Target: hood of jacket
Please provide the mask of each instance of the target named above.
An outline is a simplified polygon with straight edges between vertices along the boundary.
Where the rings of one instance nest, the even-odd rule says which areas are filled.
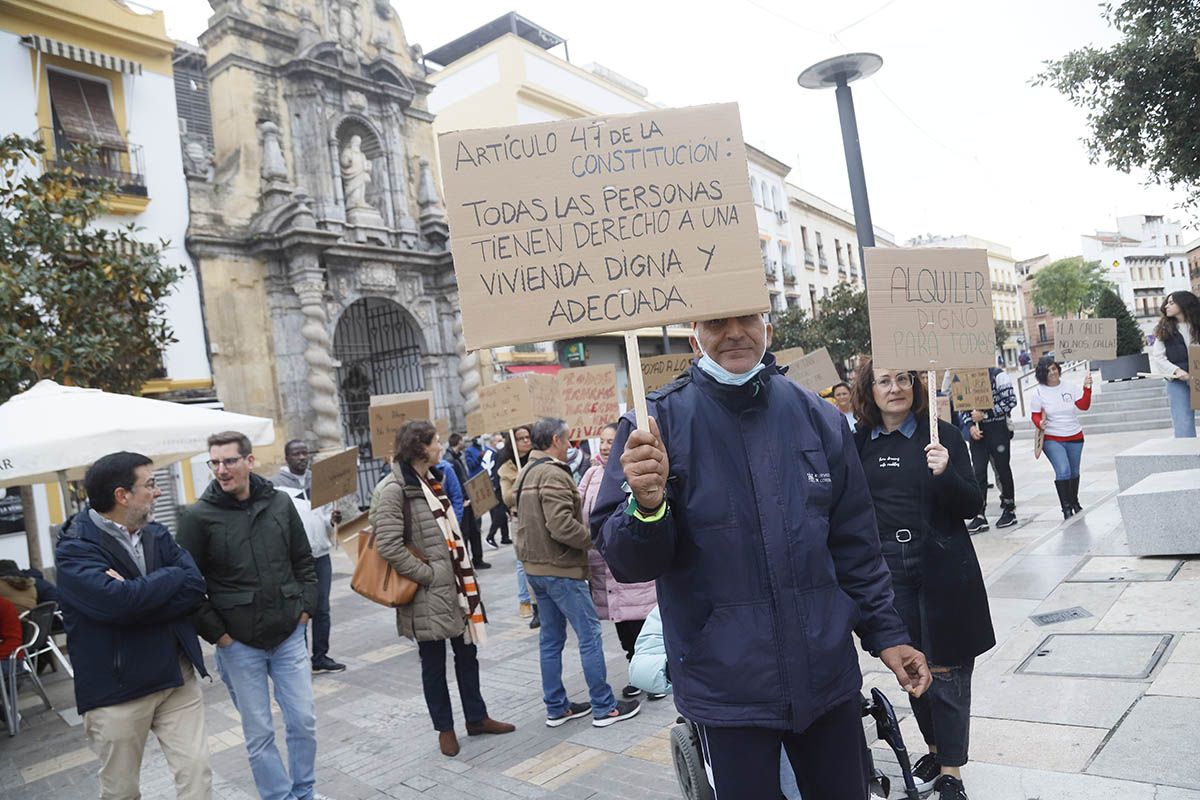
[[[207,503],[223,509],[238,509],[242,507],[242,503],[222,489],[218,481],[214,479],[207,488],[199,499],[199,502]],[[256,503],[264,500],[269,501],[276,491],[275,485],[270,481],[254,473],[250,473],[250,494],[247,502]]]
[[[301,475],[297,475],[285,466],[278,472],[273,481],[274,485],[307,491],[311,489],[312,474],[311,469],[306,471]]]

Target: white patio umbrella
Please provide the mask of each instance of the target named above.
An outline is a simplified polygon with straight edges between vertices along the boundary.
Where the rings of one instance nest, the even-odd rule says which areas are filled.
[[[206,438],[216,432],[231,430],[246,434],[254,445],[268,445],[274,441],[274,427],[270,419],[133,396],[108,393],[95,389],[63,386],[45,379],[27,391],[0,405],[0,487],[57,481],[78,480],[96,459],[116,451],[134,451],[153,459],[156,468],[196,455],[207,448]]]

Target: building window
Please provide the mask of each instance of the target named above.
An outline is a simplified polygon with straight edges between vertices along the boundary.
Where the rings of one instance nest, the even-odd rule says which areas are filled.
[[[815,232],[818,261],[822,270],[827,272],[828,264],[825,254],[821,232]]]
[[[764,207],[768,210],[774,210],[775,206],[772,201],[772,195],[770,189],[765,181],[762,184],[762,202]]]
[[[47,161],[50,167],[66,166],[64,155],[77,147],[88,146],[94,150],[85,163],[72,164],[73,168],[91,177],[111,180],[117,183],[122,193],[146,196],[146,188],[141,161],[141,149],[126,142],[115,117],[109,86],[106,82],[48,69],[47,82],[51,110],[52,128],[44,137],[49,150]]]
[[[1045,323],[1038,323],[1038,342],[1043,343],[1047,341],[1047,327]]]
[[[837,263],[839,267],[844,266],[843,253],[842,254],[841,244],[840,240],[835,238],[835,251]]]
[[[856,266],[853,253],[854,253],[853,244],[848,242],[846,247],[848,263],[852,271],[856,269]]]
[[[753,198],[756,205],[763,205],[759,182],[756,177],[751,177],[751,185]]]
[[[776,186],[771,186],[772,208],[782,210],[783,206],[781,205],[779,192]]]

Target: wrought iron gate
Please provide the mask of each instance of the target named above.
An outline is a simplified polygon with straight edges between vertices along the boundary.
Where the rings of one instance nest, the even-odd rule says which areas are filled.
[[[358,489],[359,504],[364,508],[369,504],[371,492],[384,474],[384,455],[372,453],[369,420],[369,403],[372,395],[414,392],[425,389],[421,361],[421,337],[409,314],[398,304],[385,298],[365,298],[355,302],[346,309],[336,326],[332,353],[338,362],[337,377],[344,434],[348,446],[357,446],[359,450]]]

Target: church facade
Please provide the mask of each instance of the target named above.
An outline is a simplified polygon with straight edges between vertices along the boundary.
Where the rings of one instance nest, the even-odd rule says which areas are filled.
[[[198,263],[216,390],[226,409],[274,418],[279,449],[288,438],[303,437],[320,450],[360,447],[360,503],[364,501],[383,467],[383,453],[371,453],[367,409],[372,395],[431,390],[437,413],[462,430],[464,421],[457,360],[461,326],[444,210],[434,172],[434,141],[426,97],[431,89],[407,45],[401,24],[388,0],[211,0],[214,14],[197,51],[176,53],[185,169],[188,176],[191,218],[186,245]]]

